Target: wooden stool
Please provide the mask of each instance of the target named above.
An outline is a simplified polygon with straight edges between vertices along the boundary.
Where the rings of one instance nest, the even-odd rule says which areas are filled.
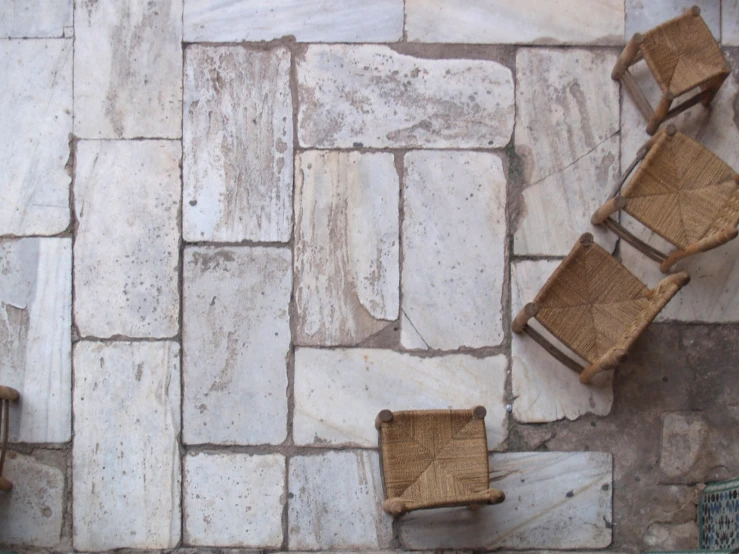
[[[665,273],[681,259],[719,246],[736,237],[739,220],[739,175],[729,166],[695,140],[677,131],[673,125],[669,125],[644,144],[605,204],[599,208],[591,218],[592,224],[603,224],[648,257],[659,263],[661,271]],[[677,248],[666,255],[636,237],[610,216],[620,210],[624,211]],[[638,169],[621,193],[621,186],[638,165]]]
[[[2,477],[5,459],[8,447],[9,437],[9,409],[10,401],[16,400],[20,397],[18,391],[10,387],[0,386],[0,425],[2,446],[0,452],[0,491],[10,491],[12,488],[12,483],[7,479]]]
[[[378,414],[375,424],[379,432],[383,481],[386,499],[382,506],[385,512],[398,516],[413,510],[443,507],[464,506],[475,508],[485,504],[496,504],[504,501],[506,495],[501,491],[489,488],[489,475],[487,441],[484,419],[486,412],[485,407],[479,406],[469,410],[382,411]]]
[[[700,16],[700,8],[693,6],[680,16],[666,22],[643,34],[637,33],[630,39],[617,61],[612,72],[612,78],[621,82],[647,122],[647,133],[653,135],[664,121],[701,102],[707,106],[712,100],[731,70],[710,30]],[[661,90],[662,96],[656,108],[652,108],[628,69],[643,58]],[[701,89],[699,93],[671,109],[674,100],[697,87]]]
[[[581,237],[567,257],[554,271],[536,297],[519,312],[512,323],[514,333],[526,333],[563,364],[580,374],[580,382],[588,384],[598,372],[613,369],[625,359],[628,351],[638,337],[680,288],[689,282],[688,273],[680,273],[666,277],[652,291],[632,274],[617,260],[594,242],[591,234],[587,233]],[[582,365],[560,350],[527,323],[533,318],[580,357],[589,362],[587,366]]]

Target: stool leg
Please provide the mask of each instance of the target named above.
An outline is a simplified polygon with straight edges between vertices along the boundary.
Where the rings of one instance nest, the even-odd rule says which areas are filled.
[[[627,44],[618,59],[612,71],[611,76],[613,80],[619,80],[626,71],[631,63],[637,57],[639,46],[643,39],[642,35],[639,33],[635,33]]]
[[[660,125],[666,118],[675,96],[668,92],[663,95],[663,96],[648,122],[646,132],[650,135],[654,135]]]

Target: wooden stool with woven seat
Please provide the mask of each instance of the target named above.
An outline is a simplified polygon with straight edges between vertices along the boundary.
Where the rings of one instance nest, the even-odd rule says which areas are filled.
[[[739,174],[719,158],[696,141],[678,131],[670,124],[641,147],[636,158],[617,184],[608,201],[595,212],[591,219],[592,224],[603,224],[648,257],[659,263],[661,271],[665,273],[678,261],[689,256],[715,248],[736,237],[739,220]],[[664,254],[637,238],[610,216],[621,209],[677,248],[670,253]],[[623,184],[639,163],[633,177],[621,192]]]
[[[0,428],[1,432],[0,441],[0,491],[10,491],[12,488],[12,482],[2,476],[4,467],[5,459],[8,447],[9,437],[9,410],[10,402],[18,399],[19,395],[18,391],[10,387],[0,386]]]
[[[498,504],[506,498],[502,491],[489,488],[489,474],[487,440],[484,419],[486,412],[485,407],[479,406],[468,410],[451,410],[381,411],[376,418],[375,424],[379,432],[383,481],[386,499],[382,506],[384,511],[398,516],[413,510],[443,507],[464,506],[475,507],[486,504]]]
[[[668,276],[651,290],[617,260],[593,241],[592,234],[582,235],[569,254],[555,270],[533,301],[525,306],[514,319],[511,329],[516,333],[526,333],[562,363],[580,374],[580,382],[588,384],[598,372],[613,369],[622,362],[633,343],[673,296],[690,280],[688,274],[683,272]],[[575,353],[590,364],[582,365],[563,352],[528,324],[532,318]]]
[[[731,70],[710,30],[700,16],[700,9],[695,6],[686,10],[684,14],[668,21],[643,34],[637,33],[630,39],[617,61],[612,72],[612,79],[620,80],[647,122],[647,133],[653,135],[662,122],[701,102],[707,106],[712,100]],[[661,90],[662,96],[657,106],[653,109],[627,68],[642,60],[645,61]],[[680,96],[700,87],[700,92],[671,109],[672,102]]]

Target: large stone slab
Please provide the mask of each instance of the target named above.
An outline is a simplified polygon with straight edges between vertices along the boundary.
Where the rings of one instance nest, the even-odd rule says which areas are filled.
[[[161,338],[174,336],[178,331],[179,302],[178,285],[179,233],[177,220],[180,203],[179,143],[171,141],[80,141],[77,150],[75,193],[75,209],[78,225],[74,248],[75,321],[82,336],[107,337],[114,336]]]
[[[406,0],[406,30],[409,41],[440,43],[585,44],[621,44],[623,40],[624,18],[624,6],[622,0],[610,0],[584,3],[577,0],[568,0],[556,2],[540,2],[536,0],[526,0],[515,2],[504,0]]]
[[[74,395],[75,417],[75,436],[73,456],[73,538],[76,551],[98,551],[119,548],[173,548],[180,540],[181,517],[180,510],[180,458],[178,438],[180,431],[180,347],[175,342],[126,342],[104,343],[82,341],[76,344],[74,351],[75,382]]]
[[[608,415],[613,404],[612,372],[604,372],[597,377],[592,385],[581,385],[577,374],[556,360],[531,338],[525,335],[513,335],[511,345],[512,369],[513,415],[516,420],[527,423],[542,423],[566,418],[573,420],[585,414]],[[529,261],[525,260],[511,263],[511,318],[527,303],[531,302],[560,262],[549,260]],[[583,364],[588,363],[572,352],[534,321],[530,323],[539,332]]]
[[[65,27],[73,26],[73,9],[72,0],[3,0],[0,10],[0,38],[57,38],[65,36]]]
[[[616,60],[615,53],[602,51],[530,49],[519,49],[517,56],[517,120],[515,136],[516,152],[523,162],[522,189],[520,197],[513,202],[519,206],[514,218],[514,252],[518,255],[566,255],[579,235],[590,228],[590,216],[605,200],[618,175],[618,149],[619,109],[618,85],[610,79],[610,72]],[[608,233],[594,232],[605,245],[612,246],[616,240]]]
[[[721,39],[721,15],[722,7],[720,2],[715,0],[672,0],[668,2],[652,2],[641,0],[625,0],[625,38],[629,39],[637,32],[643,33],[666,21],[682,14],[686,9],[696,5],[700,8],[702,17],[717,40]]]
[[[380,147],[480,148],[503,147],[509,142],[513,126],[513,82],[510,70],[497,62],[481,60],[457,59],[431,60],[400,54],[385,46],[312,45],[297,61],[298,89],[300,108],[298,116],[298,138],[302,146],[323,148]]]
[[[663,421],[660,460],[660,468],[670,479],[679,478],[690,471],[700,456],[709,431],[709,426],[700,412],[694,413],[666,413]]]
[[[374,349],[357,349],[335,350],[298,348],[295,355],[295,408],[293,434],[296,443],[316,446],[345,445],[376,447],[378,438],[374,423],[375,416],[383,409],[399,410],[418,409],[461,409],[482,405],[487,408],[486,425],[489,450],[501,448],[507,436],[507,413],[505,407],[505,388],[507,361],[504,355],[478,359],[467,355],[451,355],[429,358],[421,358],[391,351]]]
[[[612,513],[611,506],[612,457],[609,453],[591,452],[572,453],[558,452],[537,452],[533,453],[503,453],[490,456],[491,485],[508,493],[505,502],[499,505],[484,507],[476,511],[458,508],[411,512],[400,520],[399,531],[401,543],[406,548],[415,549],[458,548],[488,550],[503,547],[508,548],[583,549],[608,547],[611,542]]]
[[[23,235],[52,235],[64,231],[70,223],[69,190],[71,178],[65,167],[70,156],[69,139],[72,129],[72,40],[1,40],[0,46],[0,96],[7,107],[0,111],[0,128],[4,129],[0,143],[0,234]]]
[[[227,546],[232,547],[280,547],[283,539],[282,526],[282,514],[285,501],[285,458],[281,455],[252,455],[240,453],[212,453],[203,452],[186,455],[184,466],[184,543],[191,545]]]
[[[407,348],[425,348],[451,350],[464,346],[471,347],[496,346],[503,340],[502,307],[502,289],[505,276],[506,194],[506,181],[501,160],[495,154],[468,152],[431,152],[415,151],[405,155],[405,184],[404,195],[402,297],[401,343]]]
[[[74,50],[75,134],[81,138],[181,138],[182,81],[182,2],[175,0],[133,0],[125,2],[101,2],[85,0],[75,0],[75,46]]]
[[[739,46],[739,0],[721,0],[721,37],[723,45],[728,46]]]
[[[71,358],[72,240],[65,238],[28,238],[26,239],[0,241],[0,373],[3,385],[15,388],[20,392],[21,401],[10,403],[10,438],[11,442],[62,443],[71,439],[71,393],[72,383]]]
[[[230,444],[281,444],[285,439],[287,430],[287,360],[290,344],[289,307],[292,284],[290,250],[281,248],[233,247],[229,248],[191,247],[185,249],[183,334],[185,395],[183,411],[184,423],[184,441],[190,444],[207,443]]]
[[[392,518],[382,511],[381,504],[384,499],[377,451],[332,451],[313,456],[298,456],[291,458],[289,465],[288,510],[289,550],[362,550],[388,548],[392,539]]]
[[[31,456],[11,451],[7,454],[3,475],[13,483],[13,489],[9,492],[0,494],[0,544],[42,547],[56,547],[60,541],[66,500],[65,495],[65,478],[63,469],[39,456],[37,451]]]
[[[184,39],[189,42],[209,42],[266,41],[292,35],[300,42],[393,42],[401,39],[403,32],[403,0],[364,0],[359,3],[348,3],[343,0],[275,0],[271,2],[245,1],[185,0],[184,5]]]
[[[289,82],[290,52],[283,47],[265,51],[249,50],[241,46],[205,47],[195,45],[186,49],[183,137],[184,218],[183,231],[186,241],[288,241],[291,233],[293,158],[292,102]]]
[[[378,332],[399,317],[399,179],[392,154],[347,152],[305,151],[296,157],[296,189],[295,262],[297,322],[297,343],[303,345],[354,345]]]

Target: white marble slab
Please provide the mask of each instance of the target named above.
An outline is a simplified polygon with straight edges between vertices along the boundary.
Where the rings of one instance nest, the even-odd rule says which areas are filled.
[[[183,409],[184,425],[184,442],[190,444],[280,444],[285,440],[287,431],[287,359],[290,346],[289,306],[292,284],[290,251],[284,248],[230,247],[226,248],[190,247],[185,249],[184,270],[184,296],[183,331],[185,396]]]
[[[723,45],[728,46],[739,46],[739,0],[721,0],[721,37]]]
[[[65,507],[65,478],[63,470],[37,455],[31,456],[9,451],[6,458],[3,476],[13,483],[13,491],[0,493],[0,543],[10,545],[22,545],[26,547],[56,547],[60,541]]]
[[[515,548],[572,549],[604,548],[610,545],[612,534],[612,457],[610,453],[588,452],[573,453],[547,452],[529,453],[504,453],[491,455],[491,485],[506,492],[505,503],[472,511],[462,507],[412,512],[400,519],[399,530],[401,546],[415,550],[420,549],[460,548],[475,549]]]
[[[161,549],[174,547],[180,540],[181,521],[180,506],[181,486],[179,441],[180,426],[180,348],[176,342],[126,342],[104,343],[83,341],[76,344],[74,351],[75,385],[74,391],[75,431],[73,458],[73,540],[76,551],[98,551],[118,548]]]
[[[184,35],[187,42],[209,42],[266,41],[292,35],[300,42],[393,42],[401,39],[403,32],[403,0],[363,0],[359,2],[346,2],[342,0],[273,0],[269,3],[258,0],[228,0],[224,1],[206,0],[185,0],[184,5]]]
[[[11,403],[10,414],[10,441],[15,442],[48,443],[63,443],[71,440],[71,390],[72,386],[71,353],[72,241],[68,238],[28,238],[24,239],[0,241],[0,379],[2,384],[17,389],[21,396],[20,401]]]
[[[572,420],[589,413],[604,416],[610,412],[613,403],[612,372],[605,372],[599,375],[590,386],[581,384],[577,374],[556,360],[529,336],[513,334],[511,347],[512,367],[513,417],[518,421],[526,423],[543,423],[566,418]],[[548,260],[530,261],[525,260],[511,263],[511,319],[526,303],[531,302],[560,262]],[[575,360],[587,365],[587,362],[572,352],[534,321],[530,323],[538,331],[571,355]]]
[[[619,107],[618,86],[609,76],[616,59],[615,53],[602,51],[530,49],[519,49],[517,56],[517,122],[515,135],[516,153],[522,158],[523,168],[521,197],[517,200],[519,208],[514,221],[514,252],[518,255],[566,255],[579,235],[591,228],[589,220],[592,214],[605,200],[618,175],[618,149]],[[596,238],[609,248],[616,242],[612,235],[595,230]]]
[[[538,0],[525,0],[514,2],[506,0],[406,0],[406,30],[409,41],[439,43],[535,44],[598,44],[617,45],[623,43],[624,7],[622,0],[608,0],[585,2],[578,0],[562,0],[555,2],[542,2]]]
[[[292,218],[293,146],[292,103],[289,80],[290,52],[282,47],[267,51],[249,50],[241,46],[209,47],[194,45],[186,50],[183,137],[183,175],[184,181],[183,232],[186,241],[217,241],[234,242],[246,240],[265,242],[286,242],[290,239]]]
[[[74,248],[75,320],[81,336],[108,337],[115,336],[161,338],[174,336],[178,331],[179,304],[178,281],[179,238],[178,215],[180,204],[180,145],[173,141],[80,141],[77,146],[75,190],[75,209],[78,225]]]
[[[283,538],[282,525],[283,506],[286,501],[285,492],[285,458],[281,455],[254,455],[227,452],[221,453],[202,452],[186,455],[184,466],[184,492],[183,496],[184,524],[184,543],[196,546],[259,547],[281,547]]]
[[[399,317],[399,176],[394,164],[394,155],[386,153],[307,151],[296,156],[295,280],[296,286],[297,343],[303,345],[354,345],[378,332]]]
[[[0,97],[7,108],[0,110],[0,128],[4,131],[0,140],[0,234],[23,235],[31,234],[52,235],[64,231],[70,223],[69,192],[71,177],[65,166],[70,156],[69,140],[72,128],[72,40],[1,40],[0,45]]]
[[[59,38],[65,36],[65,27],[73,26],[73,6],[72,0],[1,0],[0,5],[0,38]]]
[[[660,1],[638,0],[625,0],[625,39],[629,39],[637,32],[643,33],[668,20],[683,14],[685,10],[695,5],[700,8],[702,17],[717,40],[721,39],[721,13],[722,9],[720,0],[680,0]]]
[[[381,510],[383,496],[378,454],[374,451],[332,451],[317,455],[292,457],[289,464],[288,515],[289,550],[363,550],[388,548],[392,539],[392,518]]]
[[[182,115],[182,2],[175,0],[131,0],[124,2],[101,2],[89,0],[75,0],[75,46],[74,51],[75,135],[81,138],[180,138]]]
[[[502,320],[502,290],[505,277],[506,181],[501,159],[494,154],[470,152],[413,151],[405,155],[402,292],[401,344],[407,348],[424,348],[453,350],[462,346],[473,347],[494,346],[500,344],[504,336]]]
[[[379,45],[311,45],[297,61],[298,92],[300,109],[298,115],[298,136],[301,146],[327,148],[375,147],[486,148],[505,146],[510,141],[514,116],[512,71],[497,62],[465,59],[425,59],[397,53],[388,47]]]
[[[422,409],[467,409],[479,405],[485,406],[488,412],[485,418],[489,450],[502,448],[507,436],[507,413],[505,407],[506,358],[500,355],[479,359],[468,355],[451,355],[429,358],[421,358],[388,350],[370,349],[349,349],[337,350],[298,348],[295,354],[295,405],[293,433],[296,444],[320,446],[347,445],[376,448],[378,438],[374,423],[375,417],[382,409],[399,410]]]

